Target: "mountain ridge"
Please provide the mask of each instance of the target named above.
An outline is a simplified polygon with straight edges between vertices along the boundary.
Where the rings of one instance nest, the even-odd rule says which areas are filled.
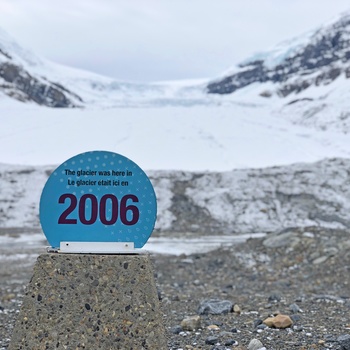
[[[274,83],[285,83],[297,73],[308,76],[310,79],[303,79],[301,83],[297,84],[285,84],[281,87],[277,88],[277,94],[284,97],[293,92],[299,92],[307,88],[313,83],[317,85],[331,81],[337,78],[343,71],[348,79],[350,76],[350,12],[342,15],[333,21],[313,31],[309,32],[291,40],[283,42],[269,51],[257,54],[239,64],[236,69],[231,69],[232,73],[226,72],[222,78],[218,78],[208,84],[208,93],[228,94],[232,93],[239,89],[256,82],[263,83],[270,81]],[[317,70],[326,66],[330,66],[328,70],[312,76]]]
[[[51,81],[45,77],[32,72],[33,67],[39,66],[43,64],[42,60],[28,50],[24,49],[4,31],[0,28],[0,91],[8,96],[23,102],[30,101],[50,107],[77,107],[82,103],[82,99],[76,94],[57,82]]]
[[[348,97],[350,89],[350,12],[312,31],[276,46],[272,50],[253,56],[214,80],[143,83],[121,81],[89,72],[56,64],[35,55],[28,50],[22,48],[9,36],[0,31],[0,93],[25,102],[31,101],[49,107],[112,108],[127,107],[156,107],[173,106],[178,107],[227,105],[234,108],[239,105],[252,110],[258,115],[263,112],[289,121],[295,124],[318,130],[346,134],[350,132],[350,101]]]
[[[98,105],[103,107],[120,106],[139,106],[170,105],[177,104],[181,105],[204,104],[203,99],[206,81],[190,80],[184,81],[143,83],[123,81],[91,72],[58,64],[45,59],[22,47],[8,34],[0,28],[0,92],[8,96],[23,102],[30,101],[48,107],[89,107]]]
[[[286,41],[268,51],[254,55],[237,66],[228,70],[219,77],[211,81],[207,86],[207,94],[219,96],[226,100],[242,99],[259,102],[268,106],[272,115],[288,120],[295,124],[323,131],[339,132],[345,134],[350,133],[350,102],[348,98],[350,91],[350,12],[346,12],[318,28],[292,40]]]

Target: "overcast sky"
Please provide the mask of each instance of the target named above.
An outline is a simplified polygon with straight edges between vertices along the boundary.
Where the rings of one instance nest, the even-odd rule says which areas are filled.
[[[119,79],[133,81],[151,81],[215,77],[228,68],[258,51],[262,51],[282,41],[311,30],[341,13],[350,10],[350,0],[177,0],[62,0],[58,1],[42,0],[0,0],[0,26],[10,34],[22,45],[38,54],[56,62],[93,71]]]

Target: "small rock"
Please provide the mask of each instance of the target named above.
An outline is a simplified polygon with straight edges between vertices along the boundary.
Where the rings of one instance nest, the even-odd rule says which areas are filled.
[[[171,298],[172,301],[180,301],[180,299],[179,295],[173,295]]]
[[[335,247],[327,247],[329,248],[325,249],[325,253],[327,253],[328,257],[332,257],[338,254],[338,249]]]
[[[297,323],[297,322],[301,321],[301,316],[297,314],[294,314],[289,317],[292,319],[293,323]]]
[[[314,261],[313,259],[313,264],[316,265],[318,265],[324,263],[328,258],[328,256],[322,256],[318,258],[317,257]]]
[[[248,348],[246,349],[251,350],[258,350],[264,347],[260,340],[256,339],[252,339],[249,343]]]
[[[221,329],[216,325],[212,324],[213,325],[210,325],[206,328],[209,330],[217,331]]]
[[[305,298],[306,300],[305,296],[301,296],[303,295],[299,296],[295,299],[295,302],[305,302]]]
[[[341,347],[340,350],[350,350],[350,335],[342,335],[337,338],[337,341]]]
[[[187,317],[181,321],[181,326],[182,330],[187,331],[193,331],[197,329],[201,328],[201,321],[200,316],[196,315],[197,316],[191,316]]]
[[[337,340],[335,336],[331,334],[326,334],[324,337],[324,339],[328,342],[337,342]]]
[[[295,314],[295,313],[302,312],[302,311],[299,306],[295,303],[294,303],[290,305],[289,308],[291,312]]]
[[[287,246],[293,246],[297,245],[300,241],[300,239],[297,235],[297,233],[292,231],[293,232],[286,232],[278,234],[269,235],[263,242],[263,245],[268,248],[277,248]]]
[[[228,300],[210,299],[209,300],[205,300],[201,302],[199,306],[197,311],[199,315],[210,314],[218,315],[221,314],[226,314],[232,311],[233,306],[232,302]]]
[[[232,333],[231,332],[223,331],[219,333],[219,337],[222,338],[227,337],[231,337],[232,335]]]
[[[235,304],[233,307],[233,311],[238,314],[242,313],[241,312],[241,309],[239,305]]]
[[[257,320],[254,320],[253,325],[254,328],[256,328],[263,323],[263,320],[259,319],[255,319]]]
[[[281,301],[282,297],[280,293],[278,292],[274,292],[268,297],[268,301],[271,302],[277,302]]]
[[[174,334],[178,334],[182,332],[182,327],[179,325],[176,326],[171,329],[172,334],[173,333]]]
[[[162,293],[159,287],[157,285],[157,292],[158,300],[162,301],[163,297],[162,298]]]
[[[225,339],[224,345],[227,346],[234,346],[238,345],[238,342],[236,340],[232,339],[227,339],[226,341]]]
[[[315,234],[311,232],[305,232],[301,235],[304,237],[310,238],[314,238],[315,236]]]
[[[273,327],[274,325],[274,317],[270,317],[266,318],[263,322],[263,324],[264,324],[269,327]]]
[[[286,328],[290,327],[293,323],[292,319],[289,316],[280,314],[275,317],[270,317],[264,320],[263,323],[269,327],[280,328]]]
[[[218,342],[218,338],[214,336],[209,336],[205,341],[206,344],[210,345],[214,345]]]
[[[297,326],[293,326],[293,331],[298,332],[302,332],[304,330],[303,326],[301,326],[295,325]]]
[[[10,293],[5,295],[2,297],[3,302],[4,301],[12,301],[10,300],[15,299],[16,295],[12,293]]]

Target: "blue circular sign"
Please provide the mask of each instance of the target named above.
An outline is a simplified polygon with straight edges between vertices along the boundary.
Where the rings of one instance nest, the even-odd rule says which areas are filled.
[[[60,247],[60,242],[134,242],[135,248],[142,248],[152,233],[155,224],[157,208],[155,192],[149,179],[142,169],[128,158],[115,153],[104,151],[93,151],[77,155],[63,163],[51,174],[42,192],[40,203],[40,222],[47,239],[53,248]]]

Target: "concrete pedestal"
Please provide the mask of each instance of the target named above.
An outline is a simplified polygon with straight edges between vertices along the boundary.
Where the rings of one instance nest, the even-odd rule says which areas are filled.
[[[166,350],[167,346],[154,278],[149,255],[99,255],[77,254],[58,254],[52,253],[39,256],[20,311],[9,348],[9,350],[30,349],[66,349],[70,350],[85,349],[159,350]]]

